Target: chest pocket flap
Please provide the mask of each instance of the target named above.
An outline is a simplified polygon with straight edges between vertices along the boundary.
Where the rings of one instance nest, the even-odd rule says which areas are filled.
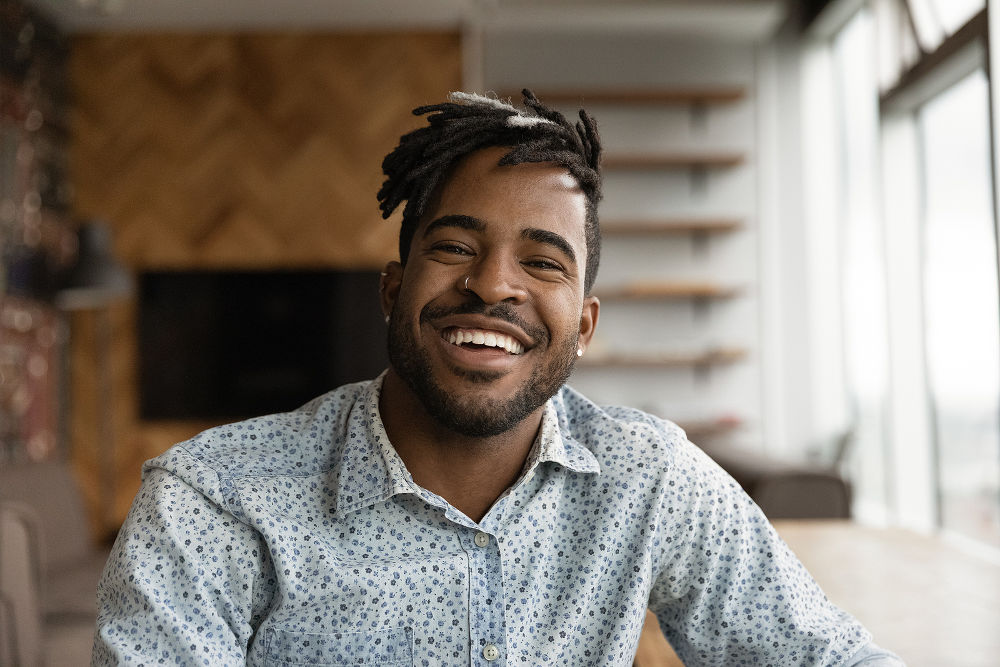
[[[311,633],[292,632],[279,628],[266,629],[266,654],[265,665],[276,667],[307,665],[322,665],[335,667],[359,665],[375,665],[393,667],[408,667],[412,666],[412,628],[407,627],[363,632]]]

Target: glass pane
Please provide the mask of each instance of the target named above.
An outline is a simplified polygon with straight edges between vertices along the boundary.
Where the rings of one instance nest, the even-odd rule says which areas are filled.
[[[937,431],[939,490],[943,526],[1000,547],[1000,331],[998,307],[997,260],[992,213],[988,113],[988,81],[981,69],[930,101],[919,113],[919,128],[924,155],[923,172],[926,191],[925,270],[925,305],[928,372]]]
[[[860,501],[878,506],[886,505],[885,462],[885,413],[887,393],[887,346],[884,259],[876,187],[879,181],[877,156],[878,140],[878,74],[872,66],[875,56],[874,23],[868,11],[860,11],[838,34],[833,44],[842,152],[840,181],[842,185],[843,293],[845,353],[848,388],[853,409],[854,431],[852,472]]]
[[[952,34],[960,28],[987,5],[985,0],[931,0],[935,14],[942,27],[947,34]]]
[[[933,0],[905,0],[909,5],[913,21],[921,47],[927,52],[932,52],[940,45],[946,35],[936,10]]]
[[[920,57],[920,53],[907,12],[901,0],[873,0],[871,6],[877,30],[877,58],[879,73],[879,86],[881,93],[891,89],[898,81],[902,73],[914,65]]]

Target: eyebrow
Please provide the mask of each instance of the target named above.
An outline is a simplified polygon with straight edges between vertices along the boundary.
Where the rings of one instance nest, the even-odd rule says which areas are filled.
[[[480,232],[485,231],[485,223],[480,219],[465,215],[453,214],[449,214],[436,219],[429,223],[423,233],[425,237],[437,229],[453,227]]]
[[[570,243],[562,236],[551,231],[537,228],[528,228],[521,231],[520,238],[551,246],[566,255],[573,264],[577,263],[576,255]],[[422,234],[426,236],[439,229],[453,227],[472,231],[483,232],[486,228],[486,223],[480,219],[470,216],[458,214],[449,214],[436,219],[429,223]]]
[[[576,255],[570,243],[562,236],[551,231],[535,228],[529,228],[521,231],[521,237],[525,239],[551,246],[565,254],[572,263],[576,263]]]

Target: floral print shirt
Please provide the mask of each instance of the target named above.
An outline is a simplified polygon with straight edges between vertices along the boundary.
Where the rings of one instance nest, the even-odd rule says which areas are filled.
[[[566,386],[547,403],[538,436],[521,476],[478,523],[415,483],[386,436],[377,408],[382,379],[341,387],[292,412],[262,417],[209,430],[146,463],[142,487],[122,528],[100,584],[93,664],[194,665],[631,665],[647,607],[654,611],[669,641],[687,665],[839,665],[882,656],[862,626],[828,601],[745,493],[671,423],[629,408],[600,408]]]

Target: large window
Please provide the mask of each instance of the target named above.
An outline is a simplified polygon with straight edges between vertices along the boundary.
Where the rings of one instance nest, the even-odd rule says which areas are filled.
[[[836,227],[841,248],[839,270],[843,317],[844,391],[853,408],[856,447],[850,469],[859,497],[854,509],[862,519],[888,518],[913,527],[937,527],[993,548],[1000,548],[1000,302],[993,166],[997,128],[991,128],[990,78],[986,61],[988,30],[984,0],[873,0],[832,3],[849,11],[827,13],[838,18],[806,51],[813,60],[817,51],[828,65],[807,70],[807,77],[825,79],[832,102],[803,109],[819,133],[830,133],[837,148],[819,157],[837,198],[837,216],[824,222]]]
[[[850,414],[851,470],[859,500],[870,506],[886,504],[885,407],[887,388],[887,368],[884,259],[878,200],[878,84],[872,63],[876,58],[874,25],[868,11],[859,11],[837,35],[833,43],[834,96],[839,139],[840,227],[842,254],[842,286],[843,332],[846,388]]]
[[[907,0],[918,39],[924,50],[930,52],[937,48],[947,36],[953,34],[971,18],[985,7],[985,0]]]
[[[934,416],[940,520],[944,527],[1000,547],[1000,324],[991,186],[988,80],[981,68],[930,100],[917,112],[924,188],[925,270],[925,337],[930,395]]]

